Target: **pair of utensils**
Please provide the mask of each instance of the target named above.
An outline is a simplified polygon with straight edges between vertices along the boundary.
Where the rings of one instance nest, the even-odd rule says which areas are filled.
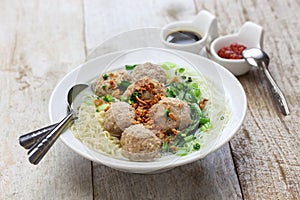
[[[38,164],[48,151],[53,145],[60,135],[76,118],[76,109],[73,108],[74,99],[77,97],[80,92],[89,87],[89,85],[85,84],[77,84],[72,87],[68,92],[67,98],[68,106],[68,115],[62,120],[58,123],[48,126],[32,132],[26,134],[19,137],[19,142],[25,149],[29,149],[28,154],[28,158],[31,164]],[[258,48],[248,48],[243,51],[243,56],[246,61],[251,65],[259,68],[264,74],[267,80],[275,100],[282,113],[285,115],[289,115],[290,113],[286,100],[282,92],[272,77],[268,69],[269,61],[270,61],[269,57],[265,52]]]
[[[34,131],[23,135],[19,137],[19,141],[20,145],[24,147],[25,149],[29,149],[28,154],[28,158],[31,163],[37,165],[44,156],[53,145],[60,135],[76,118],[76,108],[74,108],[74,101],[80,92],[89,87],[89,84],[75,84],[68,92],[67,97],[68,109],[68,113],[66,117],[59,122],[43,128]]]

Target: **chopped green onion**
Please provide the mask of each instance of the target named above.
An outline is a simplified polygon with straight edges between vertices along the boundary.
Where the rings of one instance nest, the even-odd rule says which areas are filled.
[[[201,94],[201,93],[200,89],[194,88],[195,89],[191,89],[190,93],[197,98],[200,98]],[[198,101],[198,99],[195,100]]]
[[[138,65],[125,65],[125,69],[128,70],[132,70]]]
[[[106,84],[103,84],[102,87],[102,89],[105,89],[107,87]]]
[[[169,117],[170,110],[169,109],[165,109],[165,116],[168,117]]]
[[[186,79],[188,77],[184,76],[181,76],[182,79]]]
[[[164,151],[168,151],[169,147],[169,142],[165,142],[165,144],[164,142],[162,147]]]
[[[190,77],[187,78],[189,79],[185,82],[192,82],[192,78]]]
[[[196,83],[189,83],[188,86],[190,90],[190,93],[194,95],[195,97],[200,98],[201,92],[199,88],[199,85]]]
[[[129,102],[127,103],[131,105],[135,103],[133,101],[129,99],[127,102]]]
[[[193,88],[198,88],[200,86],[196,83],[192,83],[189,85]]]
[[[134,91],[132,95],[131,95],[129,99],[130,103],[129,104],[137,103],[136,102],[136,97],[141,97],[141,94],[138,93],[138,91]]]
[[[203,125],[211,121],[210,120],[209,118],[208,118],[200,118],[200,125]]]
[[[176,64],[170,62],[166,62],[162,64],[162,68],[166,70],[168,70],[172,69],[176,67]]]
[[[212,126],[210,122],[208,122],[200,126],[200,131],[204,132],[202,131],[208,131],[211,127]]]
[[[184,139],[186,143],[191,142],[194,138],[194,136],[192,135],[190,135],[184,138]]]
[[[107,95],[103,97],[103,100],[107,102],[112,102],[113,101],[113,97],[111,95]]]
[[[170,88],[167,88],[166,94],[167,92],[167,97],[176,97],[176,93]]]
[[[185,156],[189,153],[184,149],[181,149],[177,151],[176,155],[181,156]]]
[[[202,147],[201,146],[198,142],[193,145],[193,150],[198,150]]]
[[[109,76],[107,75],[109,74],[103,74],[102,77],[104,80],[107,80]]]
[[[179,73],[183,73],[185,70],[185,68],[179,68],[178,71]]]

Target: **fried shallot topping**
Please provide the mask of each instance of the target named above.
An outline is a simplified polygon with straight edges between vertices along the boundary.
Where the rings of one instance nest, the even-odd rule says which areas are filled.
[[[201,110],[203,110],[205,106],[205,103],[208,102],[208,99],[203,99],[203,100],[199,102],[199,106]]]
[[[132,105],[132,106],[135,110],[135,114],[136,116],[135,120],[135,124],[145,124],[145,125],[150,123],[149,110],[152,106],[153,105],[157,103],[162,99],[166,97],[165,92],[166,91],[161,88],[163,88],[163,84],[155,81],[152,79],[147,77],[141,81],[138,81],[134,88],[135,90],[139,95],[135,95],[136,101]]]

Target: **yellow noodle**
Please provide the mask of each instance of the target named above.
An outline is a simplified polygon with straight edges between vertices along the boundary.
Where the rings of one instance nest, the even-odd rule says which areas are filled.
[[[105,115],[104,111],[97,112],[95,105],[89,105],[83,102],[79,110],[78,118],[75,122],[71,127],[71,130],[77,139],[79,139],[82,143],[95,150],[99,152],[103,152],[112,156],[120,155],[120,142],[118,138],[110,136],[109,132],[103,129],[103,124]]]

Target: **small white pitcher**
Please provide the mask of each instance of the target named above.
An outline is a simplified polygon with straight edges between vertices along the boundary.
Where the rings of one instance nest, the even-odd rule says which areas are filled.
[[[239,33],[219,37],[212,42],[210,46],[210,51],[209,58],[210,58],[221,65],[226,68],[235,75],[238,76],[247,73],[250,69],[251,66],[244,60],[246,59],[229,59],[221,58],[217,53],[220,49],[233,43],[236,43],[241,44],[247,47],[248,48],[255,47],[263,49],[263,28],[260,26],[252,22],[248,21],[248,22],[244,23],[240,29]]]
[[[205,47],[207,43],[213,40],[217,37],[218,37],[218,32],[217,21],[214,15],[213,15],[209,12],[205,10],[199,12],[196,17],[193,21],[183,21],[175,22],[168,24],[162,28],[160,35],[161,40],[164,45],[169,48],[175,49],[192,52],[193,53],[199,54],[203,47]],[[193,32],[201,36],[201,39],[195,42],[187,44],[181,44],[169,42],[168,43],[167,38],[171,33],[178,32],[180,31],[184,31]]]

